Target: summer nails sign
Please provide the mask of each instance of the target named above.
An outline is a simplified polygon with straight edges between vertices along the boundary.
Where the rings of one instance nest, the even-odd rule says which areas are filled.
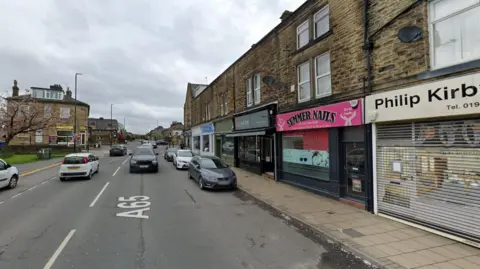
[[[365,107],[367,115],[367,123],[374,121],[379,122],[412,119],[426,118],[473,114],[480,112],[480,74],[477,73],[445,80],[441,80],[398,90],[383,92],[366,97],[366,102]]]
[[[363,124],[363,116],[362,112],[363,108],[362,98],[329,105],[282,114],[277,115],[276,120],[276,128],[277,132],[309,129],[328,128],[335,127],[354,126]]]

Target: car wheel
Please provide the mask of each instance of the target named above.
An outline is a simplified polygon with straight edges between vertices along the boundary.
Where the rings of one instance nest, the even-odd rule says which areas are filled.
[[[154,172],[157,173],[159,172],[159,168],[157,166],[156,169],[155,168]]]
[[[134,172],[133,169],[130,168],[129,171],[129,173],[133,173]]]
[[[192,177],[189,171],[188,172],[188,179],[192,179]]]
[[[91,180],[92,178],[92,174],[93,174],[91,170],[90,169],[88,176],[87,175],[87,180]]]
[[[99,164],[97,168],[97,169],[95,173],[99,173]]]
[[[18,183],[18,177],[17,175],[13,175],[10,180],[8,186],[9,189],[12,189],[16,187]]]
[[[202,190],[204,190],[205,189],[203,181],[204,180],[200,177],[198,181],[199,188]]]

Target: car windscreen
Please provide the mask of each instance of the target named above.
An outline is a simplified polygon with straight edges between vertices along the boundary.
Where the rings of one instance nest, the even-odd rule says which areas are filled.
[[[114,145],[110,148],[118,149],[116,148],[121,148],[121,146],[119,145]]]
[[[193,157],[193,156],[192,152],[188,151],[178,151],[177,154],[178,157]]]
[[[72,156],[68,157],[65,157],[63,163],[64,164],[84,164],[84,158],[86,157],[80,156]]]
[[[176,152],[179,150],[176,148],[171,148],[167,149],[167,152]]]
[[[219,159],[203,159],[199,161],[202,168],[212,169],[219,168],[225,168],[227,167],[225,163],[224,163]]]
[[[154,155],[154,151],[153,153],[152,149],[148,148],[137,148],[134,153],[134,155]]]

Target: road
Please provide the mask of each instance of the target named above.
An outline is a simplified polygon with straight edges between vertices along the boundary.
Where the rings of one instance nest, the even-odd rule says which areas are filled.
[[[0,268],[52,268],[56,269],[73,268],[103,269],[162,268],[182,269],[193,268],[217,269],[274,268],[319,268],[328,269],[345,268],[321,263],[325,256],[325,248],[312,241],[252,202],[239,199],[232,191],[201,191],[193,181],[188,179],[186,171],[178,171],[162,158],[162,149],[158,149],[161,171],[157,174],[129,174],[127,157],[105,157],[100,160],[100,172],[89,181],[83,180],[61,182],[55,177],[58,168],[53,168],[22,178],[17,189],[0,191],[0,242]]]

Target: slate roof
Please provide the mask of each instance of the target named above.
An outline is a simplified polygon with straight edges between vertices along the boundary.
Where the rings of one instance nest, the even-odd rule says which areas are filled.
[[[75,104],[75,99],[65,94],[63,100],[54,99],[38,98],[34,98],[36,101],[46,103],[60,103]],[[26,94],[22,95],[8,97],[5,99],[9,100],[19,100],[32,98],[30,94]],[[90,105],[84,102],[77,100],[76,102],[78,106],[84,106],[90,108]]]
[[[92,128],[94,130],[111,130],[112,128],[107,125],[111,123],[112,123],[113,127],[113,129],[117,130],[118,128],[118,121],[115,119],[111,120],[108,118],[88,118],[88,126]]]

